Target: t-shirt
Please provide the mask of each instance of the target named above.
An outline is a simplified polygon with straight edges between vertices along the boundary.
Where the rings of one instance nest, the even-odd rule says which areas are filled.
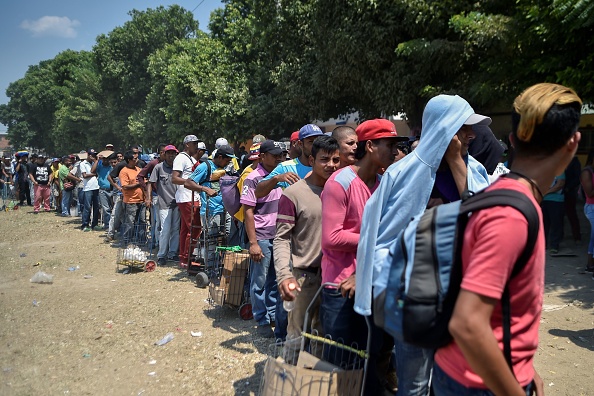
[[[323,212],[322,219],[322,283],[330,282],[338,283],[354,274],[356,269],[356,256],[359,239],[362,217],[365,204],[379,185],[379,176],[371,191],[363,180],[359,178],[353,167],[349,166],[334,173],[327,181],[321,196]]]
[[[99,189],[99,185],[96,175],[88,178],[83,177],[83,191],[91,191]],[[85,173],[90,174],[92,168],[92,164],[85,160],[80,163],[80,169],[81,175]]]
[[[176,206],[175,193],[176,195],[176,186],[172,181],[172,175],[173,167],[169,165],[164,161],[155,166],[152,171],[148,182],[154,183],[152,187],[158,186],[157,192],[159,208],[163,209],[168,208],[172,208]]]
[[[500,300],[506,283],[510,276],[515,263],[525,246],[528,234],[526,218],[518,211],[509,207],[497,207],[483,210],[470,218],[465,232],[462,253],[463,278],[461,288],[485,297]],[[529,187],[516,180],[502,178],[486,190],[505,188],[521,192],[529,197],[537,209],[540,221],[540,226],[534,252],[523,269],[509,284],[511,315],[511,343],[512,361],[515,375],[520,385],[525,386],[534,378],[533,359],[538,347],[538,333],[544,289],[545,242],[541,211]],[[438,350],[435,356],[435,361],[450,377],[467,387],[485,388],[482,379],[472,371],[458,346],[453,342],[447,346]],[[494,308],[490,323],[501,350],[503,350],[502,319],[501,304],[497,303]]]
[[[244,169],[237,182],[237,188],[240,193],[240,195],[243,190],[243,187],[245,180],[250,173],[254,170],[251,166],[249,166]],[[234,216],[238,221],[243,222],[244,222],[245,215],[243,205],[237,212]]]
[[[274,254],[274,262],[278,283],[293,276],[289,265],[291,261],[293,268],[320,268],[322,256],[321,243],[322,229],[320,225],[322,221],[322,205],[320,196],[324,188],[307,183],[304,179],[285,189],[279,200],[276,227],[276,233],[273,244]]]
[[[146,190],[146,185],[145,178],[149,178],[155,166],[160,163],[160,159],[154,159],[149,162],[146,166],[142,168],[137,177],[137,180],[143,189]],[[157,195],[157,191],[158,187],[154,184],[152,192],[153,196]]]
[[[105,190],[111,190],[112,187],[107,178],[112,169],[111,165],[103,165],[103,161],[99,160],[96,169],[98,183],[100,189]]]
[[[207,160],[196,167],[193,173],[189,177],[197,183],[206,187],[218,190],[218,194],[213,197],[208,197],[204,191],[199,194],[202,203],[200,211],[201,215],[206,215],[208,207],[208,217],[223,213],[224,207],[220,190],[218,186],[218,181],[215,186],[211,182],[213,174],[218,173],[220,176],[221,170],[224,175],[224,169],[217,167],[212,160]],[[210,172],[210,178],[206,177]]]
[[[70,173],[77,177],[77,178],[82,179],[82,175],[81,168],[80,166],[82,162],[81,161],[77,161],[73,166],[70,171]],[[82,181],[77,183],[77,187],[80,188],[82,184],[83,186],[83,181],[81,180]]]
[[[564,202],[564,193],[563,189],[554,192],[546,194],[543,198],[543,201],[558,202]],[[565,180],[565,173],[562,173],[562,174],[554,178],[554,179],[553,183],[551,187],[555,186],[561,180]]]
[[[192,173],[193,166],[196,162],[196,160],[188,154],[184,152],[181,152],[175,157],[172,170],[181,172],[181,179],[188,179]],[[182,185],[176,185],[177,190],[176,191],[175,198],[177,203],[192,202],[192,191],[186,188]],[[196,192],[194,195],[194,202],[200,199],[198,194]]]
[[[278,175],[290,172],[296,173],[302,180],[312,169],[312,168],[301,163],[298,158],[285,161],[277,165],[276,168],[265,177],[264,180],[268,180]],[[286,182],[281,182],[277,184],[277,187],[280,187],[284,189],[290,185]]]
[[[140,168],[136,167],[133,169],[126,167],[120,171],[119,178],[122,187],[123,186],[137,184],[137,176],[140,171]],[[138,187],[134,189],[122,189],[123,199],[124,203],[142,203],[144,200],[144,196],[142,188]]]
[[[256,198],[255,191],[257,185],[269,172],[259,163],[257,168],[250,173],[246,178],[241,192],[240,203],[247,206],[255,207],[254,212],[254,220],[257,240],[268,240],[274,238],[276,231],[276,224],[278,208],[278,202],[282,193],[282,189],[278,187],[273,189],[269,194],[261,198]]]
[[[109,175],[114,179],[118,178],[121,170],[126,167],[126,163],[127,164],[125,160],[123,160],[116,164],[116,165],[111,171]]]
[[[58,171],[58,175],[60,182],[60,188],[63,189],[63,184],[66,179],[66,177],[70,172],[69,168],[63,164],[62,165],[61,163]]]
[[[52,172],[50,166],[46,165],[41,165],[35,164],[30,168],[31,174],[36,182],[41,185],[47,185],[49,182],[49,178]]]

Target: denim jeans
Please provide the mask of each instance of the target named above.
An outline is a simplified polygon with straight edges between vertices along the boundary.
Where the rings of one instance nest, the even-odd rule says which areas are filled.
[[[82,227],[88,227],[90,222],[90,226],[94,227],[98,225],[99,211],[99,189],[93,190],[83,191],[84,197],[83,204],[83,210]],[[91,209],[92,211],[92,222],[91,219]]]
[[[102,212],[102,223],[104,229],[108,229],[110,221],[113,205],[113,201],[112,196],[113,192],[108,190],[100,189],[99,192],[99,200]]]
[[[122,239],[126,243],[142,244],[146,242],[146,227],[145,214],[146,208],[143,203],[123,203]]]
[[[159,237],[159,247],[157,257],[160,258],[172,258],[178,254],[179,247],[180,227],[180,212],[177,206],[173,208],[158,209],[160,219],[161,229]]]
[[[115,231],[119,229],[122,223],[123,209],[123,204],[122,195],[115,195],[115,200],[112,211],[109,224],[108,233],[108,237],[114,237]]]
[[[346,298],[342,296],[340,290],[326,287],[322,291],[322,302],[320,310],[321,322],[326,336],[330,337],[335,341],[359,349],[365,349],[367,342],[367,335],[368,331],[366,322],[364,317],[356,313],[353,308],[354,304],[354,299]],[[356,357],[348,353],[345,353],[343,349],[332,347],[326,347],[324,353],[324,360],[341,367],[348,367],[357,362]]]
[[[395,339],[395,348],[396,366],[398,381],[398,387],[397,396],[425,396],[429,394],[431,374],[433,363],[434,350],[420,348]]]
[[[61,207],[62,211],[61,212],[63,216],[70,216],[70,207],[72,194],[72,190],[70,191],[62,190],[62,196]]]
[[[278,291],[273,260],[273,251],[272,240],[257,241],[262,251],[263,257],[260,262],[256,262],[252,261],[250,266],[251,270],[250,291],[253,317],[259,325],[266,325],[276,320],[276,310],[277,302],[280,298]]]
[[[591,227],[590,238],[588,248],[588,254],[594,254],[594,204],[585,204],[584,208],[584,212],[586,217],[590,223]]]
[[[494,396],[494,393],[486,389],[468,388],[454,380],[449,376],[435,363],[433,370],[433,393],[437,396]],[[525,387],[526,396],[530,396],[532,392],[532,384]],[[400,389],[400,380],[399,382],[399,387]],[[400,392],[399,388],[398,392]]]
[[[159,243],[160,232],[161,226],[161,220],[159,212],[158,199],[158,195],[153,195],[151,201],[150,213],[151,229],[151,235],[152,247],[158,247]]]
[[[78,203],[77,207],[78,209],[77,216],[83,217],[84,209],[85,195],[82,187],[79,188],[75,189],[75,191],[77,191],[76,195]]]

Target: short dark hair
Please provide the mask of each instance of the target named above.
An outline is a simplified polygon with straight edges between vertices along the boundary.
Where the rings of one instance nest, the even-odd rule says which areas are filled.
[[[134,157],[135,153],[131,150],[124,152],[124,161],[125,159],[126,163],[129,163],[129,161],[134,159]]]
[[[340,139],[344,139],[345,137],[353,134],[356,135],[356,133],[355,129],[349,126],[343,125],[342,125],[335,128],[334,129],[331,136],[338,140]]]
[[[566,144],[577,130],[579,126],[582,101],[572,89],[557,84],[541,83],[529,87],[514,100],[514,111],[512,115],[512,134],[514,138],[514,148],[517,155],[536,156],[545,156],[550,155]]]
[[[333,137],[324,135],[319,137],[315,139],[312,145],[311,154],[315,160],[318,152],[333,153],[338,150],[339,150],[339,146],[337,140]]]
[[[166,147],[166,144],[159,144],[157,148],[157,153],[162,152],[160,151]]]

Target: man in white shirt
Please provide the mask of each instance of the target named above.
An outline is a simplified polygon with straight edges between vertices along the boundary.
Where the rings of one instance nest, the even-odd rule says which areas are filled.
[[[180,231],[179,248],[180,268],[187,268],[189,260],[189,244],[191,225],[200,226],[200,195],[196,193],[192,200],[192,191],[184,187],[184,183],[192,173],[197,161],[195,157],[198,152],[198,146],[200,142],[198,138],[194,135],[187,135],[183,140],[184,149],[175,159],[173,163],[172,182],[177,185],[177,190],[175,195],[175,199],[180,213],[181,220]],[[199,229],[195,229],[195,233],[194,237],[197,238]],[[192,208],[194,215],[192,217]]]
[[[94,161],[97,161],[97,154],[95,150],[89,149],[87,153],[87,159],[80,163],[80,170],[83,181],[83,193],[84,197],[83,202],[83,212],[81,229],[86,232],[93,230],[99,231],[103,229],[98,226],[99,206],[99,185],[96,173],[91,172]],[[92,209],[93,216],[91,222],[91,211]]]

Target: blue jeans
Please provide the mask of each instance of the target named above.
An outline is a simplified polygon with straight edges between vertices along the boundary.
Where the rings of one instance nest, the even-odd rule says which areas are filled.
[[[267,325],[276,319],[275,315],[277,302],[280,298],[278,291],[276,279],[276,275],[273,262],[273,257],[272,240],[262,240],[257,242],[262,251],[263,257],[260,262],[256,262],[252,261],[250,266],[251,270],[250,291],[253,317],[259,325]]]
[[[158,210],[158,215],[160,218],[161,230],[159,236],[159,247],[157,257],[160,258],[173,258],[178,255],[180,231],[180,212],[177,206],[174,208],[166,208]]]
[[[395,348],[396,366],[398,381],[398,387],[397,396],[425,396],[429,394],[429,389],[431,374],[433,363],[434,350],[420,348],[395,339]]]
[[[494,393],[488,390],[475,388],[467,388],[450,377],[435,363],[433,370],[433,375],[432,386],[435,396],[494,396]],[[530,396],[533,388],[532,383],[525,387],[526,396]],[[399,382],[399,388],[400,386],[400,380]]]
[[[594,204],[585,204],[584,208],[584,212],[586,217],[590,223],[591,227],[590,239],[589,241],[588,250],[588,254],[594,254]]]
[[[66,216],[70,216],[70,207],[72,195],[72,190],[70,191],[62,190],[62,199],[61,203],[62,215]]]
[[[159,212],[160,209],[158,205],[158,196],[154,194],[151,198],[150,217],[151,225],[150,230],[152,247],[158,247],[159,243],[160,232],[161,226],[161,220]]]
[[[112,191],[105,190],[100,188],[99,193],[99,202],[101,207],[102,213],[102,223],[104,229],[108,229],[111,216],[112,207],[113,207]]]
[[[99,211],[99,189],[93,190],[83,191],[84,198],[83,201],[83,210],[82,227],[88,227],[90,222],[90,227],[94,227],[98,225]],[[92,222],[91,219],[91,209],[92,211]]]
[[[325,287],[322,292],[322,301],[320,311],[321,322],[326,336],[330,336],[333,340],[348,346],[351,346],[357,349],[366,349],[368,328],[364,317],[356,313],[353,308],[354,304],[354,299],[344,298],[338,289],[334,289]],[[343,349],[332,347],[326,347],[324,351],[324,360],[341,367],[347,367],[356,363],[355,356],[345,353]]]

